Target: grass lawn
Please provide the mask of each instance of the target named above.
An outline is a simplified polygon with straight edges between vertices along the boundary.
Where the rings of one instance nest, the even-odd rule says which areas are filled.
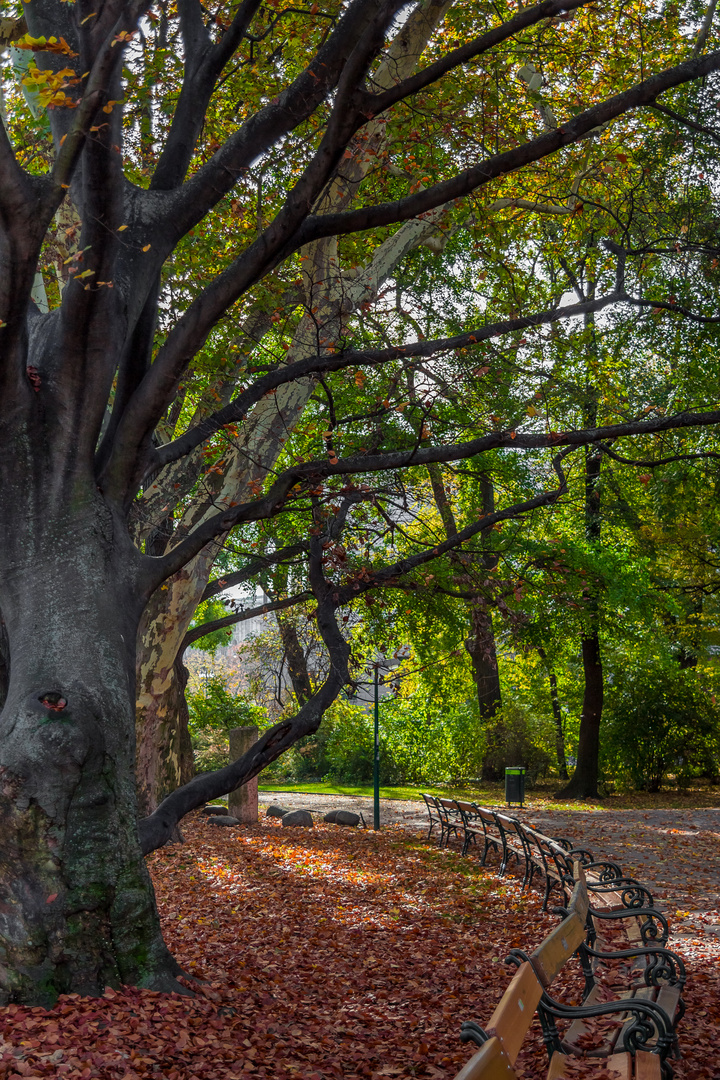
[[[720,808],[720,788],[711,786],[702,781],[696,781],[688,790],[679,790],[672,787],[657,793],[635,792],[612,794],[598,800],[560,801],[554,798],[554,793],[561,784],[559,780],[544,780],[525,794],[527,808],[564,809],[578,809],[605,811],[611,809]],[[504,784],[487,782],[476,786],[428,785],[424,787],[408,786],[380,787],[381,799],[421,801],[421,792],[426,792],[451,798],[460,798],[484,804],[502,804],[504,800]],[[265,792],[297,792],[307,794],[321,794],[373,798],[373,788],[371,784],[354,785],[303,781],[304,782],[260,783],[259,790]]]

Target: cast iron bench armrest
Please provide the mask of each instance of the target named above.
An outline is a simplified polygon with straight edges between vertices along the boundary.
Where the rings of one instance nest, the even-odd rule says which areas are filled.
[[[600,960],[615,960],[627,958],[646,957],[655,957],[659,958],[657,963],[646,964],[642,975],[646,985],[658,987],[663,983],[685,987],[687,976],[685,965],[681,957],[669,950],[658,946],[625,949],[607,952],[594,949],[586,945],[581,945],[579,951],[581,959],[584,954]]]
[[[592,894],[620,893],[620,898],[624,908],[631,909],[645,907],[654,908],[654,898],[652,894],[645,886],[631,878],[623,878],[603,883],[588,883],[588,892]]]
[[[544,991],[538,1009],[548,1052],[556,1050],[562,1052],[565,1047],[554,1023],[554,1018],[573,1021],[615,1014],[634,1016],[635,1022],[623,1033],[623,1046],[632,1053],[645,1049],[656,1050],[671,1076],[672,1072],[664,1061],[677,1045],[677,1037],[670,1019],[664,1009],[655,1002],[639,998],[632,998],[587,1005],[563,1005]],[[655,1047],[648,1044],[657,1037]],[[548,1015],[553,1018],[549,1022]]]
[[[591,907],[588,910],[588,918],[604,920],[635,918],[645,917],[645,922],[640,925],[640,932],[644,947],[654,944],[665,945],[669,938],[669,926],[665,916],[654,907],[640,908],[630,908],[614,911],[604,911]],[[592,940],[588,941],[589,946],[593,944],[595,933],[594,929],[591,925]],[[656,922],[662,927],[662,933],[658,933]]]
[[[618,864],[611,860],[594,860],[591,853],[582,848],[577,848],[567,853],[568,857],[579,860],[586,872],[591,871],[601,871],[598,875],[599,881],[610,880],[624,877],[622,869]]]
[[[672,1077],[672,1069],[666,1061],[668,1054],[677,1048],[677,1039],[672,1020],[664,1009],[654,1001],[635,997],[586,1005],[565,1005],[549,995],[548,990],[544,989],[537,1009],[541,1024],[544,1042],[550,1059],[555,1051],[562,1053],[565,1048],[553,1018],[573,1021],[613,1014],[632,1014],[636,1021],[624,1031],[624,1047],[632,1053],[647,1048],[650,1040],[657,1036],[656,1047],[650,1047],[651,1051],[660,1054],[664,1072],[668,1079]],[[522,949],[512,948],[504,963],[521,964],[527,960],[533,961]]]

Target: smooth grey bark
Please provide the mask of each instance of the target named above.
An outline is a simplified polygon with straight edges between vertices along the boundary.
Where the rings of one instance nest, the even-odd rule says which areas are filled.
[[[133,775],[134,737],[134,633],[141,609],[135,559],[115,538],[116,523],[101,500],[83,483],[75,483],[76,503],[55,514],[34,514],[25,499],[31,542],[11,526],[18,493],[6,460],[0,468],[0,601],[13,656],[6,703],[0,718],[0,978],[0,1002],[30,999],[49,1005],[61,991],[94,994],[105,985],[129,983],[162,989],[182,989],[173,978],[180,970],[163,943],[153,893],[138,843]]]

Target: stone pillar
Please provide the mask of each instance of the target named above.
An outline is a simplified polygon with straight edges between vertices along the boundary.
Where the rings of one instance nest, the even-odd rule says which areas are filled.
[[[255,777],[228,794],[228,814],[244,824],[253,824],[258,822],[258,778]],[[229,737],[230,763],[238,759],[258,740],[258,729],[256,725],[235,728],[229,731]]]

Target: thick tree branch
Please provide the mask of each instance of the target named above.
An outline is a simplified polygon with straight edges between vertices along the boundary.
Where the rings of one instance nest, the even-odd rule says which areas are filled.
[[[302,123],[325,101],[337,86],[349,57],[378,13],[387,26],[403,4],[402,0],[352,0],[336,27],[304,71],[269,104],[250,117],[223,145],[208,163],[197,171],[179,190],[168,196],[164,211],[157,216],[157,224],[162,231],[168,226],[176,239],[180,239],[226,195],[254,161]]]
[[[671,88],[704,76],[720,69],[720,50],[700,59],[688,61],[659,73],[587,110],[561,125],[526,143],[488,159],[448,180],[396,201],[338,214],[309,216],[302,227],[300,237],[293,239],[293,248],[324,236],[345,234],[396,223],[426,213],[439,205],[465,197],[503,175],[514,172],[576,142],[596,128],[638,107],[652,104],[660,94]]]
[[[586,5],[592,0],[544,0],[544,2],[521,10],[519,14],[470,42],[451,51],[434,63],[379,94],[367,93],[366,107],[377,115],[438,81],[445,75],[470,62],[514,36],[544,20]]]
[[[343,213],[307,217],[303,225],[304,206],[289,200],[270,228],[194,302],[175,327],[127,411],[126,420],[119,426],[117,460],[111,463],[106,480],[108,494],[119,501],[132,497],[133,476],[139,482],[143,465],[137,461],[138,448],[146,441],[147,432],[162,412],[186,366],[222,313],[257,277],[300,246],[320,237],[360,230],[421,215],[481,187],[502,174],[516,170],[578,140],[588,132],[631,109],[651,102],[665,90],[720,68],[720,51],[698,60],[690,61],[658,74],[588,110],[567,123],[519,147],[498,155],[450,180],[396,202]],[[299,191],[310,190],[340,148],[329,143],[323,155],[317,154],[292,194],[296,201]],[[282,236],[294,232],[289,244],[280,252]],[[349,120],[346,134],[352,125]]]
[[[467,442],[438,447],[417,447],[380,454],[363,454],[339,460],[333,464],[324,459],[312,461],[293,467],[278,477],[265,496],[222,512],[204,521],[194,532],[162,558],[155,559],[144,557],[141,588],[148,596],[168,577],[180,569],[209,541],[244,522],[268,519],[283,511],[290,491],[295,485],[308,482],[316,483],[325,478],[404,469],[431,463],[461,460],[498,448],[513,450],[587,446],[622,437],[637,436],[687,428],[713,426],[720,423],[720,410],[698,413],[684,413],[668,417],[632,421],[595,428],[550,433],[545,435],[498,431]],[[556,468],[557,456],[553,463]]]
[[[153,190],[170,190],[183,181],[204,122],[206,111],[218,77],[240,43],[263,0],[243,0],[235,14],[231,24],[217,43],[213,45],[204,25],[197,0],[183,0],[179,7],[181,15],[185,45],[185,71],[181,90],[169,133],[150,184]]]
[[[131,4],[123,5],[121,15],[114,23],[97,54],[84,84],[82,96],[73,116],[72,122],[60,145],[51,174],[53,184],[50,208],[51,214],[55,212],[70,184],[94,121],[100,108],[107,103],[113,75],[121,61],[126,45],[122,35],[133,33],[140,18],[150,7],[153,0],[136,0]]]
[[[225,426],[240,421],[256,402],[282,385],[314,373],[339,371],[354,366],[380,366],[395,360],[428,357],[471,346],[498,336],[511,333],[573,317],[591,311],[597,311],[625,299],[625,293],[620,290],[595,300],[561,307],[556,306],[529,316],[504,320],[482,326],[449,338],[419,341],[382,350],[344,350],[333,353],[306,357],[296,363],[280,367],[264,376],[238,395],[229,405],[209,416],[175,440],[156,450],[148,464],[148,471],[154,471],[184,456]]]
[[[267,602],[249,609],[245,609],[224,617],[209,621],[193,628],[186,633],[177,655],[182,656],[183,652],[195,642],[205,636],[216,631],[268,613],[285,609],[312,598],[313,593],[306,590],[285,598]]]
[[[168,796],[153,814],[138,823],[142,853],[146,855],[166,842],[177,824],[187,813],[208,801],[227,793],[258,774],[302,737],[317,730],[324,713],[333,702],[344,685],[350,681],[348,669],[349,647],[338,627],[335,617],[331,589],[322,572],[322,535],[316,535],[311,542],[310,579],[313,594],[318,601],[317,618],[318,629],[328,652],[330,661],[326,681],[294,717],[280,722],[268,731],[239,759],[224,769],[197,777]]]
[[[146,461],[137,459],[148,452],[148,436],[162,415],[190,359],[203,344],[210,329],[258,275],[252,260],[241,258],[213,282],[189,308],[173,329],[127,407],[116,433],[115,445],[103,477],[103,487],[112,500],[126,504],[132,499],[145,471]],[[357,125],[355,119],[357,108],[353,100],[357,83],[362,81],[372,61],[381,49],[394,7],[376,0],[377,16],[371,20],[351,52],[341,73],[331,113],[320,146],[287,198],[283,209],[272,224],[250,249],[257,248],[266,258],[282,246],[284,239],[296,231],[308,209],[321,193]],[[236,271],[241,266],[239,279]]]

